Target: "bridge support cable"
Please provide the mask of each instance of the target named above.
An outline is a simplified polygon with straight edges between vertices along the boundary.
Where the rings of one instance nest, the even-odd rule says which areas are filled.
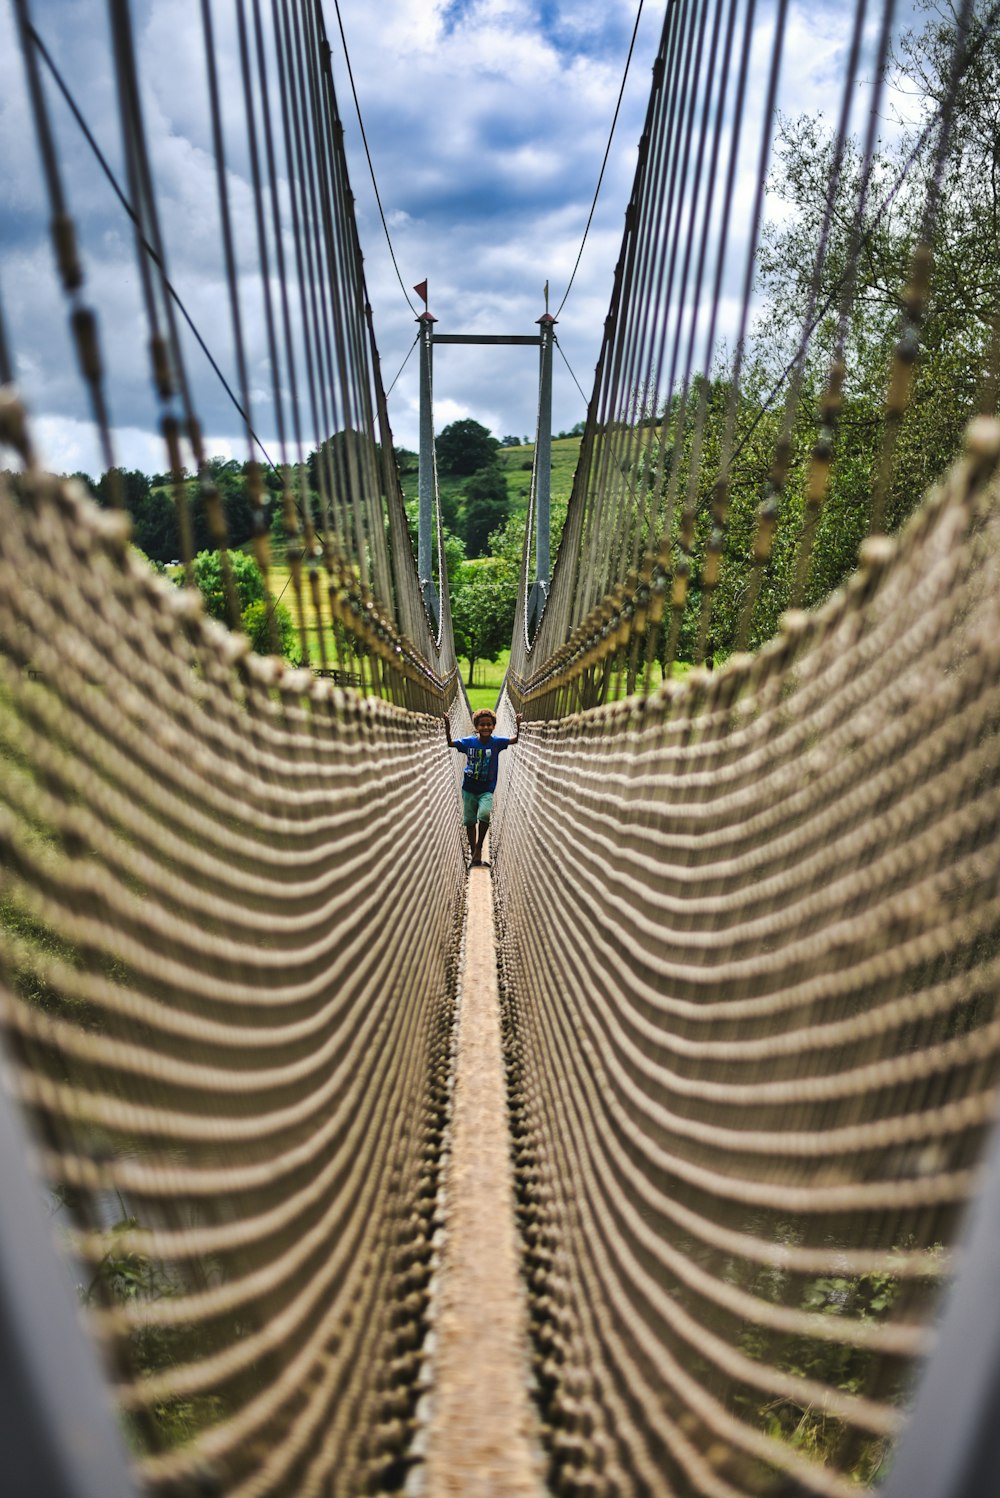
[[[100,1365],[79,1324],[79,1306],[67,1266],[57,1261],[51,1228],[52,1204],[46,1205],[24,1162],[28,1149],[21,1122],[4,1090],[0,1087],[0,1193],[5,1207],[0,1217],[0,1451],[3,1455],[3,1492],[7,1498],[133,1498],[136,1493]]]
[[[383,455],[391,446],[370,319],[323,20],[312,0],[283,0],[266,9],[240,0],[236,16],[244,115],[225,116],[218,97],[218,37],[222,23],[215,0],[204,0],[202,14],[220,220],[219,273],[226,286],[249,454],[243,477],[254,515],[252,546],[266,580],[270,563],[270,518],[252,445],[245,331],[264,313],[274,400],[272,417],[281,434],[285,549],[304,655],[324,671],[412,705],[428,686],[442,707],[454,693],[456,676],[450,630],[429,617],[421,594],[394,467]],[[178,524],[177,552],[190,567],[195,548],[220,548],[229,622],[238,627],[241,618],[226,553],[228,529],[223,498],[203,449],[197,399],[177,324],[164,247],[174,228],[166,225],[144,132],[146,101],[127,0],[112,0],[112,35],[129,194],[122,200],[135,225],[135,254],[148,329],[153,384],[161,415]],[[46,164],[57,258],[107,461],[111,464],[116,372],[100,365],[96,313],[80,301],[88,244],[75,241],[70,189],[63,179],[47,96],[35,53],[48,57],[43,36],[32,22],[31,0],[19,0],[18,16],[37,134]],[[251,161],[256,237],[236,243],[232,226],[233,160]],[[306,464],[302,438],[312,425],[315,458]],[[298,463],[287,462],[286,433],[293,432]],[[185,476],[189,451],[199,475],[195,484]],[[270,644],[275,649],[274,610],[269,602]],[[267,77],[269,86],[255,94],[255,81]],[[279,87],[271,91],[270,71],[276,69]]]
[[[960,97],[970,86],[997,23],[996,5],[958,5],[950,44],[941,32],[937,79],[909,155],[893,179],[877,160],[877,132],[893,50],[893,4],[857,0],[844,41],[843,70],[830,101],[816,101],[835,123],[829,132],[813,118],[812,152],[825,163],[813,176],[812,200],[788,185],[794,130],[784,116],[782,62],[786,32],[796,19],[792,0],[761,13],[737,0],[694,6],[680,0],[668,6],[573,494],[540,635],[525,627],[531,605],[525,597],[515,634],[509,683],[520,707],[539,717],[593,705],[621,691],[650,690],[671,671],[678,654],[699,665],[768,639],[788,603],[817,602],[830,588],[829,567],[813,568],[815,538],[826,498],[853,484],[854,465],[876,463],[872,488],[860,497],[871,530],[881,531],[890,487],[896,524],[912,509],[928,475],[905,492],[908,457],[897,437],[909,410],[936,235],[958,204],[962,141],[950,126]],[[877,371],[878,388],[863,397],[857,382],[873,378],[858,325],[871,315],[871,295],[860,305],[858,267],[875,224],[904,201],[915,238],[900,327],[884,329],[893,369]],[[774,276],[775,247],[783,232],[766,189],[770,179],[793,199],[803,230],[794,242],[802,264],[784,279],[791,315],[762,304],[754,283]],[[859,453],[855,417],[859,400],[875,401],[882,413],[870,452]],[[864,119],[858,125],[859,80],[871,78]],[[978,348],[990,331],[976,325],[968,335]],[[855,554],[838,560],[837,581],[847,575]],[[837,444],[846,445],[843,476],[837,470]],[[855,414],[841,427],[845,397]]]

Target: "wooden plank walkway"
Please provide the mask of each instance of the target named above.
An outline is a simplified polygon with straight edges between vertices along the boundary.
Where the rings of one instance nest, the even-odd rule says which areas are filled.
[[[470,870],[464,968],[460,998],[450,1154],[446,1180],[445,1239],[436,1301],[425,1465],[420,1485],[425,1498],[460,1494],[464,1498],[540,1498],[545,1491],[536,1414],[529,1392],[528,1332],[514,1217],[514,1194],[500,1030],[491,878],[488,869]]]

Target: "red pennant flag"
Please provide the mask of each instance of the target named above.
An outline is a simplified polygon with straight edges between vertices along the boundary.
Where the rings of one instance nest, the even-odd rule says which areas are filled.
[[[412,288],[423,301],[426,309],[428,301],[428,282],[426,279],[416,285]]]

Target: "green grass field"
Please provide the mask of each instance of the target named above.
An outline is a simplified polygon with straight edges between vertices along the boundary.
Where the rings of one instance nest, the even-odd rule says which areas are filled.
[[[533,445],[526,445],[498,449],[498,461],[506,477],[512,515],[524,515],[527,509],[530,485]],[[553,507],[566,507],[579,454],[580,438],[553,439],[551,488]],[[497,662],[477,660],[475,685],[467,690],[472,708],[494,707],[500,692],[509,654],[505,651]],[[271,577],[272,591],[289,609],[295,622],[299,626],[299,611],[290,580],[290,570],[284,561],[282,545],[278,542],[275,546]],[[303,610],[310,661],[313,666],[320,664],[319,639],[320,633],[310,597],[304,587]],[[461,509],[464,505],[464,488],[469,479],[465,477],[440,476],[440,488],[443,498],[452,497]],[[405,498],[415,498],[417,493],[417,472],[413,470],[400,475]]]
[[[466,691],[472,711],[482,708],[495,708],[500,694],[509,658],[510,651],[503,651],[496,662],[480,660],[476,662],[475,686],[471,687],[466,686]]]
[[[496,661],[476,660],[475,685],[464,687],[473,712],[482,707],[495,708],[502,688],[510,654],[509,650],[504,650]],[[271,578],[275,596],[287,605],[297,625],[299,616],[290,580],[290,571],[285,563],[276,561],[272,568]],[[307,640],[311,666],[320,666],[319,631],[308,592],[304,589],[304,608]],[[612,682],[608,700],[615,700],[626,695],[624,677]],[[679,662],[674,665],[673,678],[681,681],[691,668],[687,662]],[[649,689],[654,690],[661,685],[662,675],[658,663],[654,663]],[[336,665],[328,630],[326,640],[330,665]],[[467,662],[460,663],[463,685],[466,680]],[[645,685],[640,681],[640,691]]]
[[[288,608],[298,629],[300,623],[300,612],[292,585],[290,567],[277,554],[271,568],[270,579],[273,596]],[[316,666],[322,664],[319,645],[320,629],[305,579],[303,579],[302,612],[306,629],[306,637],[311,665]],[[333,650],[328,626],[325,637],[328,652]]]

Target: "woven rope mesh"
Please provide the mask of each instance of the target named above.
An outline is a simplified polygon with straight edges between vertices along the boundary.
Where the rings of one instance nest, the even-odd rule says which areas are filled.
[[[816,615],[791,617],[783,635],[760,653],[655,696],[536,725],[510,763],[495,857],[515,1148],[537,1370],[556,1491],[607,1493],[846,1493],[884,1473],[966,1199],[995,1106],[999,1064],[996,977],[1000,882],[998,571],[994,429],[970,455],[895,542],[871,543],[863,571]]]
[[[0,730],[3,740],[0,1012],[8,1048],[7,1083],[33,1120],[43,1171],[63,1209],[55,1216],[83,1263],[90,1323],[107,1349],[141,1477],[153,1491],[191,1491],[196,1478],[228,1493],[355,1492],[379,1486],[405,1446],[423,1325],[462,895],[454,785],[437,722],[334,690],[305,672],[281,673],[130,557],[122,528],[57,483],[35,479],[20,502],[0,494]]]

